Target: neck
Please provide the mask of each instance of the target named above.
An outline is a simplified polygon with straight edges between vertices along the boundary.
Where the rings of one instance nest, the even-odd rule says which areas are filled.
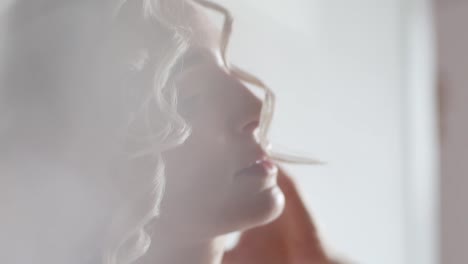
[[[180,239],[177,243],[168,241],[154,241],[147,255],[142,258],[141,264],[217,264],[221,264],[224,253],[224,236],[220,236],[214,238],[198,241],[189,241],[189,239]]]

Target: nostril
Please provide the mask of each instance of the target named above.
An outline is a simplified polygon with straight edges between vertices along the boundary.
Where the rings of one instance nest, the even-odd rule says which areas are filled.
[[[260,124],[258,120],[253,120],[255,121],[252,121],[246,124],[242,129],[243,132],[246,133],[252,133],[258,128]]]

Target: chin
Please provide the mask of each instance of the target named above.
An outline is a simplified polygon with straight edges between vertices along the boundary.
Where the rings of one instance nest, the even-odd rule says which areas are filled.
[[[250,205],[249,211],[251,219],[253,225],[261,225],[266,224],[274,220],[280,216],[284,209],[285,205],[285,197],[281,189],[277,186],[268,189],[261,192],[255,196]]]
[[[269,223],[273,221],[279,217],[283,211],[285,206],[285,196],[279,187],[276,185],[254,194],[244,195],[240,195],[235,198],[234,203],[230,206],[226,206],[223,215],[225,229],[223,228],[227,233],[238,231],[243,231],[251,228]],[[230,208],[229,212],[225,212]]]

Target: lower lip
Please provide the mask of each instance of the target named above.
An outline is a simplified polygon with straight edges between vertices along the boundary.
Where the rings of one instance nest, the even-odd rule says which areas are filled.
[[[248,168],[244,169],[240,172],[239,171],[238,176],[243,175],[255,176],[260,177],[266,177],[273,176],[277,174],[278,170],[277,166],[272,162],[267,160],[264,160]]]

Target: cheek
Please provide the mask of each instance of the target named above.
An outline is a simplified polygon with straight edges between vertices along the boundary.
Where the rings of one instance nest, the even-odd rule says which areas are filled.
[[[166,172],[167,178],[165,202],[167,206],[174,210],[184,212],[183,214],[191,213],[195,219],[198,213],[203,213],[203,215],[212,215],[224,202],[231,191],[234,173],[237,169],[236,162],[235,151],[233,147],[234,138],[232,130],[227,125],[225,118],[211,113],[204,116],[203,120],[195,120],[189,121],[192,127],[192,133],[188,140],[181,146],[167,153],[166,160]],[[196,212],[192,212],[190,208],[197,208]]]
[[[205,134],[199,134],[195,132],[182,146],[173,151],[167,156],[166,167],[167,167],[168,187],[177,188],[177,192],[181,195],[199,197],[203,196],[208,191],[212,193],[218,191],[222,193],[231,182],[230,172],[233,166],[231,164],[232,160],[226,152],[229,149],[226,136],[213,136]],[[168,192],[173,191],[168,188]]]
[[[197,212],[203,212],[208,215],[217,210],[226,199],[226,195],[231,191],[234,174],[239,168],[236,155],[238,147],[236,136],[231,121],[232,116],[225,106],[221,108],[220,100],[209,100],[210,104],[206,102],[196,106],[193,115],[184,117],[192,128],[192,133],[184,144],[166,153],[166,164],[167,180],[165,201],[167,205],[171,204],[177,210],[185,210],[190,211],[191,206],[198,208]]]
[[[187,173],[191,174],[191,177],[203,182],[208,180],[214,182],[225,179],[227,174],[231,172],[235,160],[233,156],[235,144],[233,144],[235,140],[231,126],[230,128],[229,116],[226,112],[219,109],[215,109],[211,106],[208,112],[204,110],[195,118],[186,120],[192,126],[192,133],[188,139],[183,145],[176,149],[172,156],[171,160],[176,163],[179,162],[182,166],[178,169],[183,169]]]

